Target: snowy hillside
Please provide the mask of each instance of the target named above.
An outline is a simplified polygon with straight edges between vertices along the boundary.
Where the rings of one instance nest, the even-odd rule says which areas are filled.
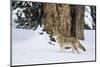
[[[40,34],[42,31],[40,27],[38,27],[38,29],[34,31],[32,30],[27,30],[12,28],[12,32],[13,30],[12,35],[12,64],[15,65],[20,65],[33,64],[37,64],[52,63],[67,62],[82,61],[86,61],[95,60],[95,31],[93,30],[85,30],[85,41],[81,41],[82,45],[85,46],[86,50],[86,52],[82,52],[81,50],[80,54],[75,53],[71,53],[73,52],[69,49],[65,49],[65,52],[61,53],[59,50],[59,46],[58,43],[55,42],[54,44],[56,45],[51,45],[48,43],[50,39],[49,40],[49,36],[45,33],[47,32],[43,32],[43,35],[40,35]]]

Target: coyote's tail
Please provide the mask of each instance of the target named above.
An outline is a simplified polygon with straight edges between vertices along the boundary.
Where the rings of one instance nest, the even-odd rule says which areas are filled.
[[[80,46],[79,46],[83,51],[87,51],[86,50],[84,47],[84,45],[83,47],[79,41]]]

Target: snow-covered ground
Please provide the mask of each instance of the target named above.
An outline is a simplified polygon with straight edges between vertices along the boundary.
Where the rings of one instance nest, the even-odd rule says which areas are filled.
[[[59,45],[56,41],[54,44],[56,45],[51,45],[48,43],[50,40],[49,35],[44,32],[43,31],[43,35],[38,34],[42,32],[42,28],[38,27],[37,30],[34,31],[34,30],[17,29],[16,30],[17,23],[14,22],[19,19],[17,18],[16,14],[16,11],[20,9],[19,8],[17,9],[16,10],[12,12],[12,65],[20,65],[35,64],[53,63],[65,62],[69,62],[84,61],[88,61],[95,60],[95,30],[85,30],[84,29],[85,39],[84,41],[80,40],[81,44],[86,48],[86,52],[81,51],[80,54],[75,53],[71,53],[73,52],[69,49],[66,49],[65,51],[61,53],[59,49]],[[92,22],[91,17],[89,12],[88,14],[88,12],[90,8],[88,7],[84,7],[88,9],[86,13],[85,11],[85,16],[84,21],[85,19],[85,24],[87,24],[91,29],[93,28],[92,26]]]
[[[75,53],[71,53],[73,52],[69,49],[67,50],[66,48],[65,51],[61,53],[59,49],[59,47],[58,43],[55,43],[55,45],[51,45],[47,42],[51,41],[49,39],[48,33],[47,35],[46,32],[42,32],[44,33],[43,35],[38,34],[42,31],[40,27],[38,27],[38,29],[34,31],[32,30],[28,30],[20,29],[12,28],[12,65],[20,65],[33,64],[37,64],[52,63],[67,62],[85,61],[95,60],[95,30],[85,30],[85,40],[80,42],[83,44],[81,45],[85,46],[86,50],[86,52],[80,52],[80,54]]]

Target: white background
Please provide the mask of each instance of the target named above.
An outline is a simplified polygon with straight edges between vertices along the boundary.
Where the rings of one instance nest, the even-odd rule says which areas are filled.
[[[10,48],[11,50],[10,45],[10,0],[1,0],[0,3],[0,67],[9,67],[10,65]],[[49,65],[45,65],[37,66],[38,67],[48,67],[46,66],[50,67],[54,66],[55,67],[63,67],[61,66],[65,67],[67,66],[74,67],[81,67],[79,66],[84,67],[85,65],[85,67],[89,66],[90,67],[98,67],[100,64],[100,51],[99,53],[100,49],[100,29],[99,31],[100,27],[99,29],[100,25],[99,27],[100,23],[100,19],[99,21],[100,13],[100,7],[97,6],[100,6],[100,0],[34,0],[35,1],[39,1],[48,2],[46,1],[51,2],[49,1],[56,2],[66,3],[64,2],[68,3],[77,4],[92,5],[96,5],[97,7],[97,62],[90,62],[80,63],[76,63],[62,64]],[[29,0],[32,1],[33,1],[33,0]]]

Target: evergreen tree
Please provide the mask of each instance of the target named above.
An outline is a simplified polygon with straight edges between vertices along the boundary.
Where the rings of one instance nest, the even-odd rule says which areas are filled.
[[[31,2],[17,1],[12,1],[12,6],[13,10],[17,9],[18,8],[22,9],[23,11],[21,14],[19,11],[21,10],[18,10],[16,14],[18,18],[17,24],[18,22],[19,25],[15,28],[22,28],[25,29],[23,28],[28,29],[32,29],[32,27],[35,31],[37,29],[38,25],[42,26],[41,23],[41,3],[39,3],[35,2],[37,3]],[[25,14],[25,18],[22,18],[22,13],[24,13]]]

